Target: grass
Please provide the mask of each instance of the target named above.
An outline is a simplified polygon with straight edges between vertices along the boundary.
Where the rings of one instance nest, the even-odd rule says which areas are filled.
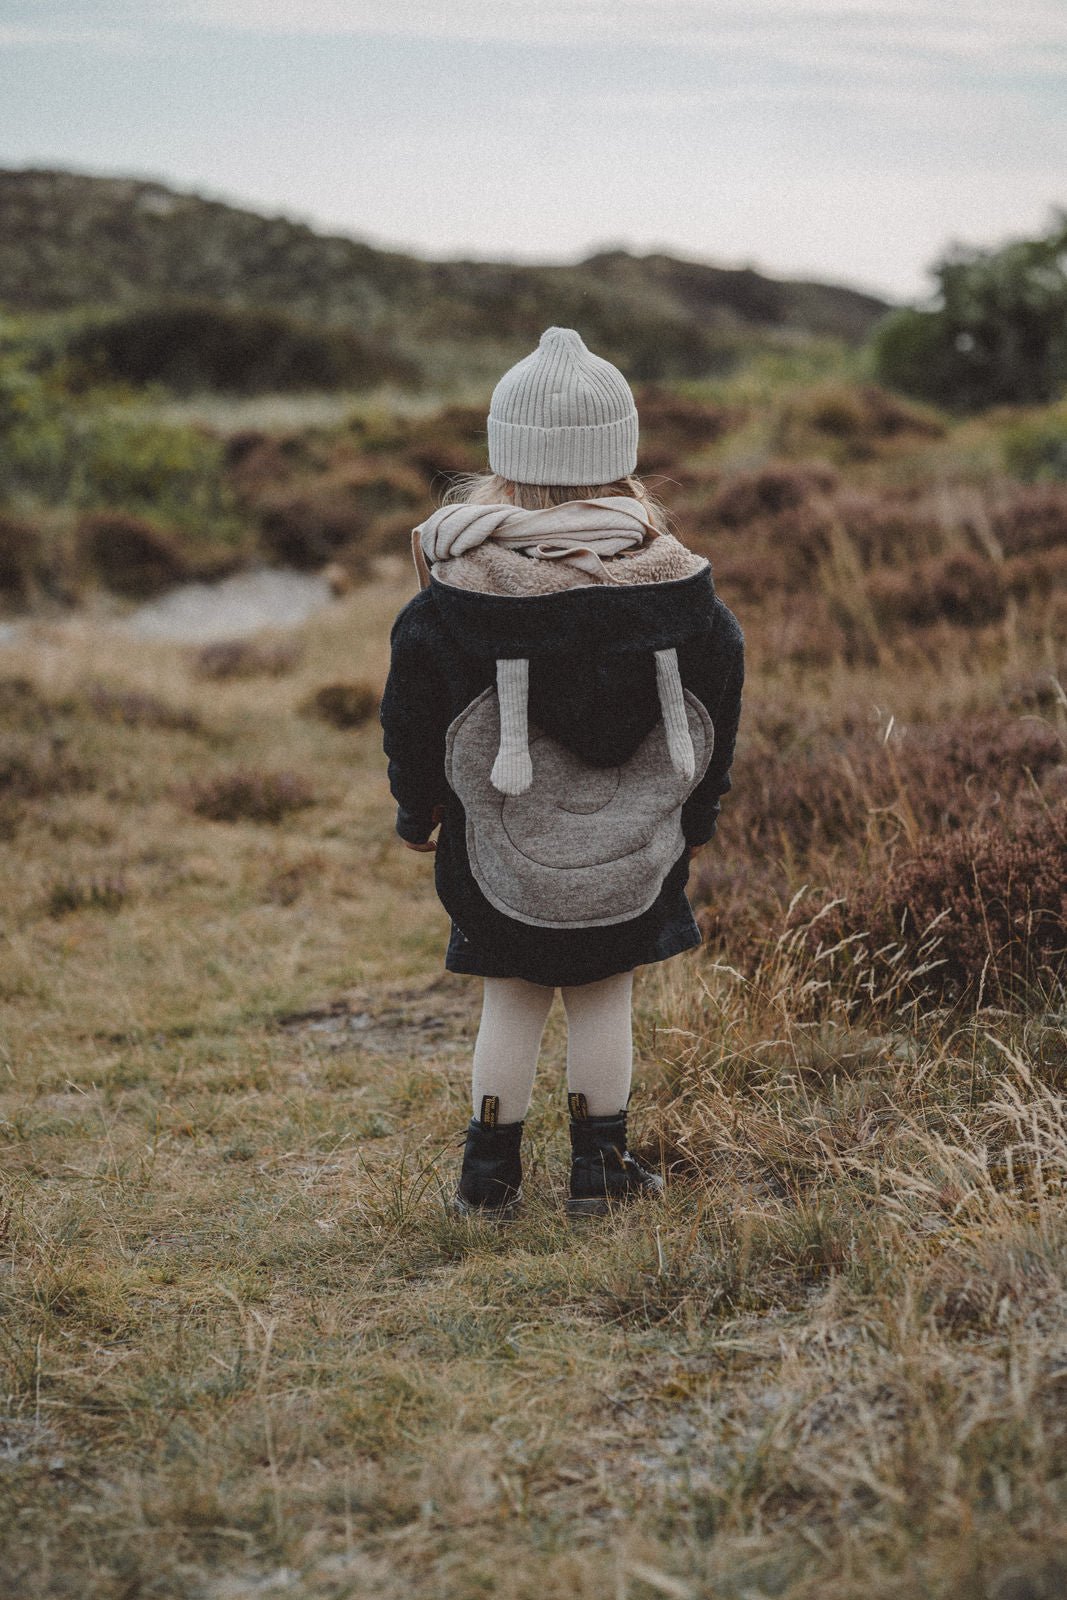
[[[739,918],[723,944],[639,974],[634,1147],[670,1168],[667,1201],[576,1230],[564,1221],[563,1023],[555,1011],[528,1131],[527,1213],[506,1231],[451,1218],[446,1209],[467,1114],[477,983],[441,973],[447,921],[432,892],[431,863],[396,844],[375,722],[341,729],[305,712],[326,685],[383,683],[389,621],[414,587],[406,567],[389,563],[300,634],[281,674],[204,676],[188,650],[74,624],[38,626],[4,648],[3,1033],[0,1060],[0,1486],[1,1594],[17,1597],[436,1597],[609,1595],[627,1600],[1054,1600],[1067,1584],[1065,995],[1055,982],[1008,1007],[995,990],[918,1000],[903,981],[805,964],[787,913],[796,890],[829,897],[842,875],[893,871],[901,849],[962,823],[934,805],[946,728],[980,726],[995,756],[1000,718],[1031,717],[1062,733],[1062,698],[1012,699],[1055,672],[1056,606],[912,637],[863,614],[872,647],[857,656],[784,652],[778,599],[749,604],[749,719],[718,847],[701,861],[696,898]],[[240,796],[220,822],[189,807],[236,777],[299,779],[304,805],[258,821]],[[825,776],[821,828],[785,795],[810,752]],[[1058,771],[1052,754],[1014,794],[991,756],[998,806],[1029,806]],[[812,595],[858,604],[840,549],[815,570]],[[883,794],[868,747],[893,754],[896,786]],[[994,802],[979,770],[957,782],[978,810]]]

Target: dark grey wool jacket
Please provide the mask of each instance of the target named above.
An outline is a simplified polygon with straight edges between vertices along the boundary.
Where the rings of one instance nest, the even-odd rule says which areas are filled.
[[[588,584],[547,593],[488,593],[442,581],[435,570],[429,586],[404,607],[393,628],[391,666],[380,712],[392,792],[398,804],[397,831],[407,842],[423,843],[432,835],[435,809],[444,811],[435,860],[436,890],[453,923],[445,964],[452,971],[526,980],[551,987],[592,982],[700,944],[700,934],[685,894],[689,868],[688,847],[703,845],[714,833],[722,796],[727,792],[739,718],[743,675],[743,638],[736,619],[715,593],[709,567],[689,559],[699,570],[673,581]],[[458,716],[495,683],[498,659],[529,659],[529,723],[594,767],[614,767],[627,762],[661,719],[653,651],[676,648],[682,685],[704,706],[714,727],[714,746],[707,770],[681,809],[683,844],[651,906],[627,920],[591,927],[544,927],[517,920],[491,904],[476,882],[468,853],[465,809],[445,776],[446,735]]]

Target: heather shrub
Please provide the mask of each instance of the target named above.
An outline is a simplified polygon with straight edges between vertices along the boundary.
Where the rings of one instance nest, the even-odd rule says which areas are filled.
[[[316,568],[343,553],[347,565],[359,567],[366,564],[376,545],[377,524],[390,523],[402,512],[406,527],[410,528],[414,509],[424,503],[425,493],[418,478],[409,471],[356,463],[263,494],[258,509],[262,543],[274,557],[302,569]]]
[[[226,822],[247,821],[277,825],[291,814],[314,803],[313,789],[301,775],[287,771],[266,771],[249,768],[195,781],[188,789],[187,800],[193,813],[210,820]]]
[[[1005,690],[1005,702],[1013,711],[1031,713],[1051,710],[1057,706],[1067,707],[1067,695],[1055,675],[1050,672],[1039,672],[1017,678],[1008,683]]]
[[[941,552],[944,544],[944,529],[928,498],[912,493],[870,492],[844,487],[834,498],[834,510],[862,564],[867,567],[911,563]]]
[[[147,598],[172,586],[189,575],[187,563],[171,537],[154,523],[122,512],[99,512],[82,516],[76,528],[76,545],[80,563],[115,593],[131,599]]]
[[[992,530],[1004,553],[1008,556],[1057,547],[1067,543],[1067,485],[1043,484],[1015,488],[997,498],[991,509]]]
[[[1031,986],[1059,992],[1067,979],[1067,803],[1051,809],[1035,809],[1006,826],[995,819],[942,836],[927,835],[912,853],[854,884],[806,930],[806,945],[837,978],[864,968],[868,974],[868,992],[899,991],[900,973],[915,975],[903,988],[913,996],[971,1000],[1015,997]],[[793,912],[793,926],[802,926],[807,913],[798,908]]]
[[[190,709],[172,707],[155,695],[147,691],[111,688],[103,684],[93,684],[88,691],[88,704],[93,713],[102,719],[135,728],[147,728],[194,733],[202,731],[203,725],[198,715]]]
[[[114,876],[85,878],[65,877],[55,879],[45,897],[46,914],[55,919],[87,909],[114,913],[122,909],[129,899],[129,890],[125,879],[120,875]]]
[[[887,742],[870,732],[838,730],[809,736],[797,747],[781,751],[785,730],[760,730],[742,745],[735,767],[736,795],[729,804],[754,857],[773,850],[803,861],[813,850],[860,844],[872,833],[961,828],[994,810],[1065,761],[1064,740],[1054,727],[1037,717],[1009,717],[994,713],[957,721],[912,727]]]
[[[376,716],[381,696],[379,689],[369,683],[358,682],[337,682],[321,686],[304,704],[303,711],[324,721],[339,729],[349,729],[361,726]]]
[[[671,471],[678,467],[680,459],[718,441],[743,419],[740,412],[709,401],[704,401],[655,385],[642,385],[635,392],[641,423],[640,468],[641,473]]]
[[[402,446],[404,458],[429,484],[465,473],[484,471],[486,462],[486,425],[484,408],[472,406],[450,406],[431,417],[414,419],[406,428]]]
[[[1003,580],[1006,591],[1017,600],[1048,596],[1055,590],[1067,588],[1067,542],[1063,546],[1009,559],[1003,566]]]
[[[1000,568],[986,557],[972,552],[956,552],[921,563],[905,571],[879,571],[867,580],[867,592],[878,621],[884,624],[927,625],[942,619],[961,625],[978,625],[997,620],[1003,616],[1006,602],[1005,582]]]
[[[837,475],[826,464],[814,463],[805,465],[780,464],[752,472],[738,473],[727,480],[713,499],[708,509],[708,522],[727,528],[743,528],[756,521],[800,508],[813,498],[831,493],[837,485]]]
[[[30,522],[0,513],[0,596],[9,603],[18,605],[25,604],[31,594],[41,568],[43,555],[39,531]]]
[[[790,403],[782,416],[780,427],[783,439],[793,444],[822,441],[842,461],[862,461],[873,458],[886,443],[942,437],[946,426],[935,414],[908,403],[874,384],[817,386]]]
[[[31,737],[19,740],[7,736],[0,757],[0,796],[16,800],[36,799],[95,789],[99,776],[93,769],[70,754],[65,740],[59,735]]]
[[[334,558],[343,547],[353,544],[367,531],[368,518],[348,492],[345,484],[334,481],[313,483],[293,491],[281,490],[264,497],[259,509],[260,542],[273,559],[302,570],[314,570]]]
[[[295,640],[259,640],[238,638],[211,642],[197,650],[192,660],[193,673],[198,677],[217,681],[265,676],[281,677],[295,670],[303,660],[303,645]]]

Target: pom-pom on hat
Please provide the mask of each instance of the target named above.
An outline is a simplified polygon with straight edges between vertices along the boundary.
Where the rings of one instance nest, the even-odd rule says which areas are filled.
[[[492,471],[514,482],[540,485],[594,486],[612,483],[635,471],[637,459],[638,419],[634,398],[624,376],[614,365],[590,352],[575,329],[550,327],[542,335],[537,349],[506,372],[493,391],[488,419],[489,464]]]

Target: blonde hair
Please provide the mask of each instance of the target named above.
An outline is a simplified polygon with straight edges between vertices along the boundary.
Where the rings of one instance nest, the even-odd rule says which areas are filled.
[[[638,500],[647,513],[649,521],[659,532],[668,532],[669,517],[666,510],[637,476],[629,475],[610,484],[579,486],[562,486],[516,483],[496,473],[468,473],[454,479],[444,497],[444,504],[497,504],[507,501],[524,510],[539,510],[564,504],[568,501],[615,496],[624,496]]]

